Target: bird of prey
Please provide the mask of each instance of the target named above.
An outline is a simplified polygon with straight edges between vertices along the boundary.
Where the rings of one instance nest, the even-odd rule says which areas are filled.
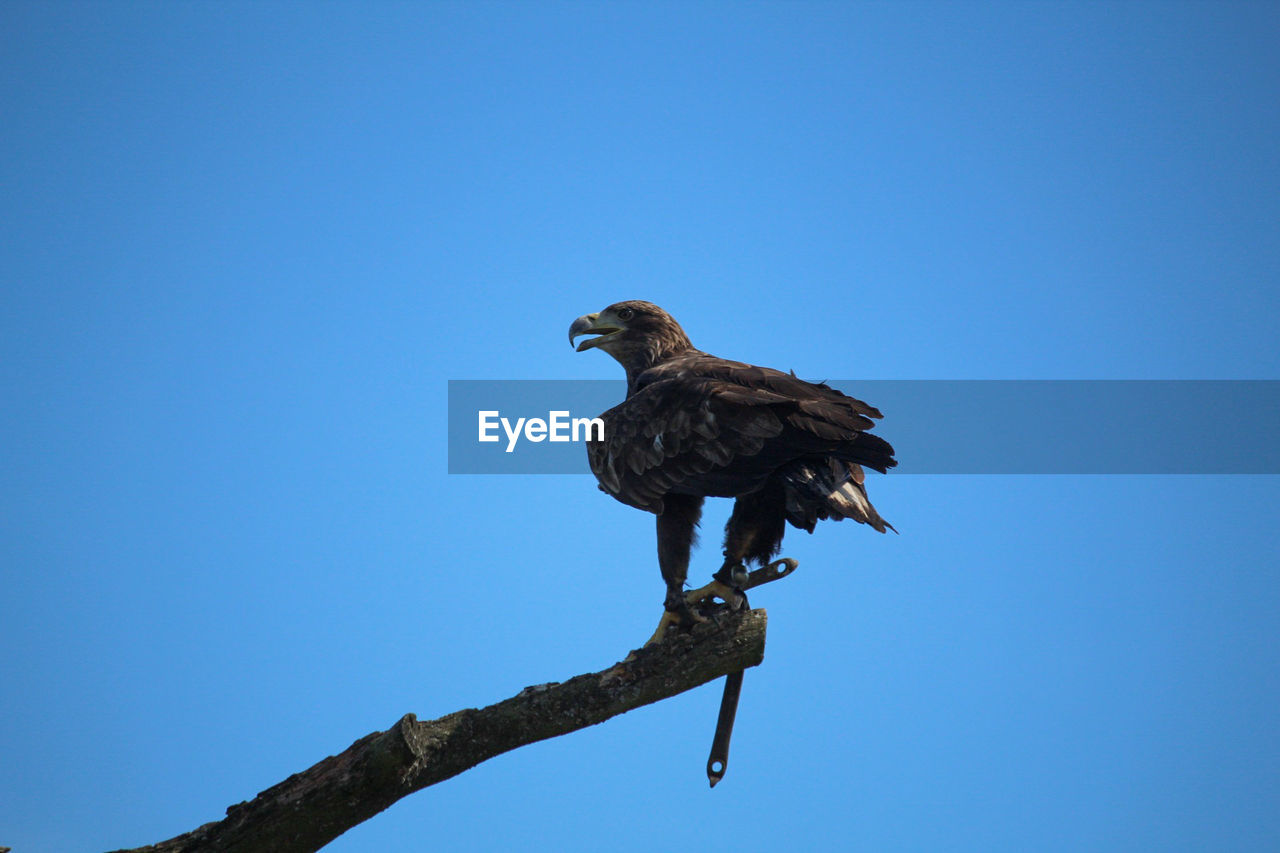
[[[867,499],[862,465],[882,472],[897,464],[890,443],[867,432],[881,412],[822,383],[811,383],[780,371],[719,358],[697,350],[676,320],[653,303],[633,299],[575,319],[569,330],[570,345],[581,335],[595,335],[577,346],[577,352],[598,347],[620,362],[627,375],[626,401],[603,413],[604,439],[588,443],[589,464],[602,490],[625,504],[656,514],[659,567],[666,586],[663,618],[647,645],[661,640],[669,625],[702,621],[690,606],[715,597],[740,607],[747,563],[763,564],[778,553],[787,523],[812,533],[817,520],[853,518],[882,533],[891,528]],[[735,498],[734,508],[725,529],[723,564],[710,584],[686,594],[684,588],[696,528],[706,496]]]

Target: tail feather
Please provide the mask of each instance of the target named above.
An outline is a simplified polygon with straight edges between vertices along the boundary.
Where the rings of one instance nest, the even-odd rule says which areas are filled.
[[[782,473],[787,520],[794,526],[812,533],[817,520],[849,518],[868,525],[882,533],[896,529],[882,518],[868,499],[864,483],[865,475],[861,466],[830,457],[825,460],[797,462]]]

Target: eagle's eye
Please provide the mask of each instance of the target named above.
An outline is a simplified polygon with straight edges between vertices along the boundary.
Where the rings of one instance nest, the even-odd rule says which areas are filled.
[[[617,313],[618,318],[623,321],[628,321],[633,317],[634,313],[633,309],[627,308],[622,308]]]

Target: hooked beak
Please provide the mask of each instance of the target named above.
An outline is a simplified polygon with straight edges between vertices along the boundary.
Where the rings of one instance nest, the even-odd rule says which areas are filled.
[[[599,336],[584,341],[576,347],[576,351],[581,352],[601,344],[611,336],[623,330],[619,327],[607,324],[599,324],[599,313],[594,313],[579,317],[571,325],[569,332],[569,338],[571,346],[577,337],[587,334],[597,335]]]

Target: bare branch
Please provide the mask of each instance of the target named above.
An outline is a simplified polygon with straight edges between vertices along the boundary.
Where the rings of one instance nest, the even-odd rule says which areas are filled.
[[[315,850],[409,794],[453,776],[506,751],[593,725],[635,708],[670,697],[762,661],[767,620],[765,610],[751,610],[702,625],[636,653],[634,660],[563,682],[527,688],[514,697],[482,709],[466,709],[426,722],[409,713],[388,730],[367,735],[336,756],[331,756],[259,794],[254,800],[229,807],[225,818],[159,844],[116,853],[203,853],[207,851],[298,853]]]

